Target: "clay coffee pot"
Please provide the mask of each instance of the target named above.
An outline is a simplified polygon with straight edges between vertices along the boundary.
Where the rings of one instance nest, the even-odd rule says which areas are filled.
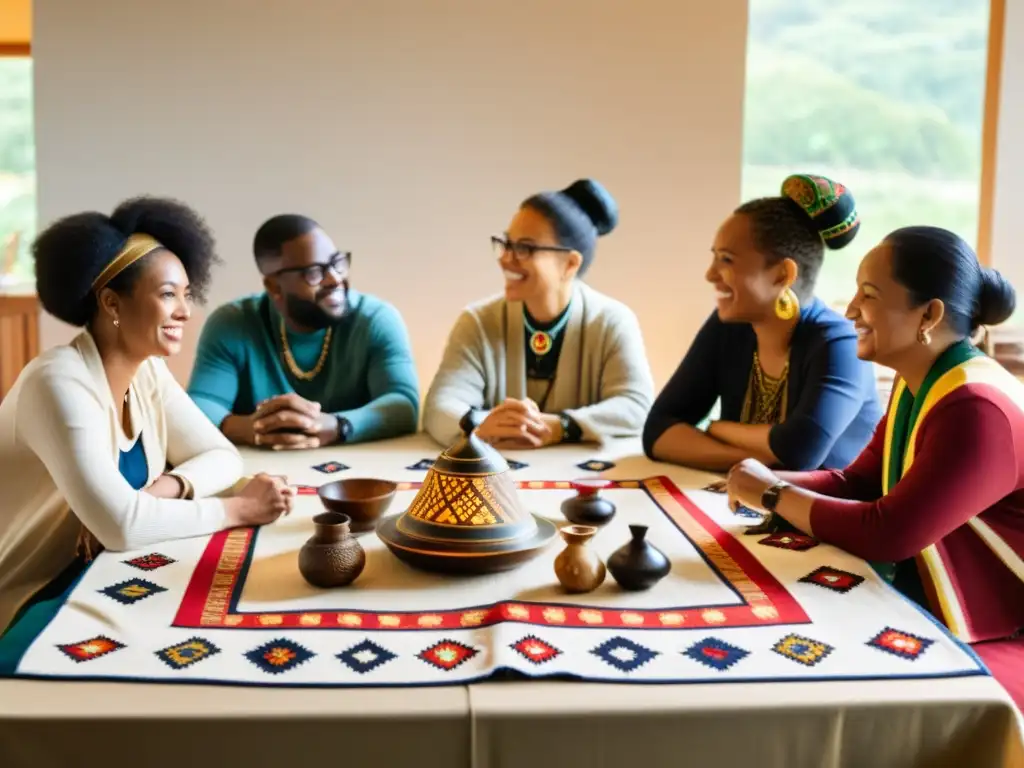
[[[629,525],[633,539],[613,553],[608,560],[607,567],[615,580],[623,589],[631,591],[645,590],[651,587],[667,575],[671,569],[671,563],[661,551],[645,540],[648,527],[643,525]]]
[[[604,582],[606,575],[606,567],[599,557],[587,544],[598,531],[595,526],[571,525],[560,528],[559,533],[568,546],[555,558],[554,567],[556,577],[568,593],[580,593],[592,591]]]
[[[341,587],[351,584],[361,573],[365,567],[366,557],[362,547],[351,531],[351,520],[346,514],[335,512],[325,512],[314,517],[315,533],[299,550],[298,566],[303,578],[313,586],[324,588]]]
[[[613,503],[599,495],[600,491],[607,488],[611,485],[611,481],[595,478],[586,478],[569,482],[578,495],[562,501],[561,508],[562,513],[569,522],[583,526],[593,526],[599,528],[611,521],[617,510]]]

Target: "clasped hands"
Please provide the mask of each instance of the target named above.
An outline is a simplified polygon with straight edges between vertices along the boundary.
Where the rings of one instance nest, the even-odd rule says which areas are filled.
[[[556,415],[542,413],[536,403],[528,398],[521,400],[507,397],[504,402],[492,409],[480,425],[476,427],[474,434],[497,448],[522,449],[537,448],[561,442],[563,437],[560,417]]]
[[[320,403],[309,401],[293,393],[270,398],[260,403],[255,412],[249,418],[251,444],[276,450],[290,450],[311,449],[336,442],[339,437],[339,426],[337,417],[330,413],[322,413]]]

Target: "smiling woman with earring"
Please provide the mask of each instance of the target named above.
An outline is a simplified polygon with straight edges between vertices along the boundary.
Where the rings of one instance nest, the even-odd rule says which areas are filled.
[[[933,226],[898,229],[865,256],[859,267],[857,292],[846,313],[858,330],[857,355],[894,370],[897,376],[887,412],[866,449],[843,470],[776,474],[755,460],[745,460],[730,470],[727,489],[731,504],[766,510],[771,516],[760,530],[788,525],[869,561],[880,577],[929,610],[960,639],[970,644],[1018,703],[1024,708],[1024,384],[970,342],[979,327],[999,324],[1010,317],[1016,306],[1015,290],[998,272],[982,267],[970,246],[954,233]]]
[[[538,193],[522,203],[505,233],[491,239],[505,283],[504,295],[472,305],[463,311],[451,333],[441,363],[425,400],[424,429],[445,446],[469,430],[498,447],[533,448],[564,442],[587,442],[638,435],[653,397],[653,383],[637,318],[627,306],[590,288],[581,279],[593,261],[598,238],[612,231],[619,220],[616,203],[604,187],[592,180],[579,180],[562,191]]]
[[[57,221],[40,234],[33,246],[38,296],[47,313],[82,330],[69,344],[46,351],[24,369],[0,406],[0,631],[12,624],[0,642],[0,670],[20,627],[47,621],[99,548],[121,551],[149,547],[166,540],[210,534],[224,528],[269,523],[290,509],[292,492],[280,479],[259,474],[233,495],[225,495],[242,477],[241,455],[195,405],[172,376],[162,358],[179,353],[193,297],[202,299],[216,261],[213,239],[202,219],[186,206],[171,200],[143,198],[124,202],[110,215],[83,212]]]
[[[795,175],[783,181],[781,196],[753,200],[739,207],[719,228],[712,247],[712,262],[705,276],[716,292],[717,310],[706,321],[683,360],[655,402],[643,431],[644,451],[653,459],[721,472],[744,458],[755,457],[769,465],[792,469],[845,466],[867,442],[881,414],[873,368],[856,357],[856,336],[851,324],[812,295],[825,251],[843,249],[858,232],[859,219],[851,193],[843,186],[821,176]],[[703,430],[698,427],[720,399],[722,416]]]

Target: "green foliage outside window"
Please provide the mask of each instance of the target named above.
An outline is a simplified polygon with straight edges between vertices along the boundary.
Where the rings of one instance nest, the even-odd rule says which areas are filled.
[[[989,0],[750,0],[744,134],[743,198],[775,194],[786,174],[801,171],[823,173],[851,187],[862,216],[862,229],[853,245],[837,253],[829,253],[818,284],[818,296],[831,303],[842,304],[854,294],[856,269],[862,255],[894,228],[911,224],[932,224],[952,229],[974,245],[977,235],[982,121],[983,117]]]

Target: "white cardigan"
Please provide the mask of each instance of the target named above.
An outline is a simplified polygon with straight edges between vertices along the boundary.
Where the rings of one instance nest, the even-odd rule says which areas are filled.
[[[28,364],[0,406],[0,632],[7,626],[21,605],[74,561],[77,539],[84,525],[106,549],[120,551],[146,548],[166,540],[213,533],[224,526],[224,504],[219,498],[204,498],[231,488],[243,474],[241,455],[189,398],[160,358],[150,358],[139,369],[129,388],[129,405],[134,436],[129,440],[122,430],[99,353],[91,335],[84,331],[68,345],[51,349]],[[195,500],[160,499],[131,487],[119,471],[119,450],[128,450],[140,433],[149,471],[147,484],[156,480],[169,465],[192,485]]]
[[[568,413],[581,427],[584,440],[594,441],[639,435],[654,398],[653,381],[638,320],[629,307],[576,280],[566,330],[546,411]],[[443,446],[455,442],[461,433],[459,422],[470,408],[488,411],[509,397],[523,400],[527,395],[523,308],[522,302],[508,302],[502,295],[470,306],[461,313],[448,339],[443,358],[426,397],[424,407],[424,429]]]

